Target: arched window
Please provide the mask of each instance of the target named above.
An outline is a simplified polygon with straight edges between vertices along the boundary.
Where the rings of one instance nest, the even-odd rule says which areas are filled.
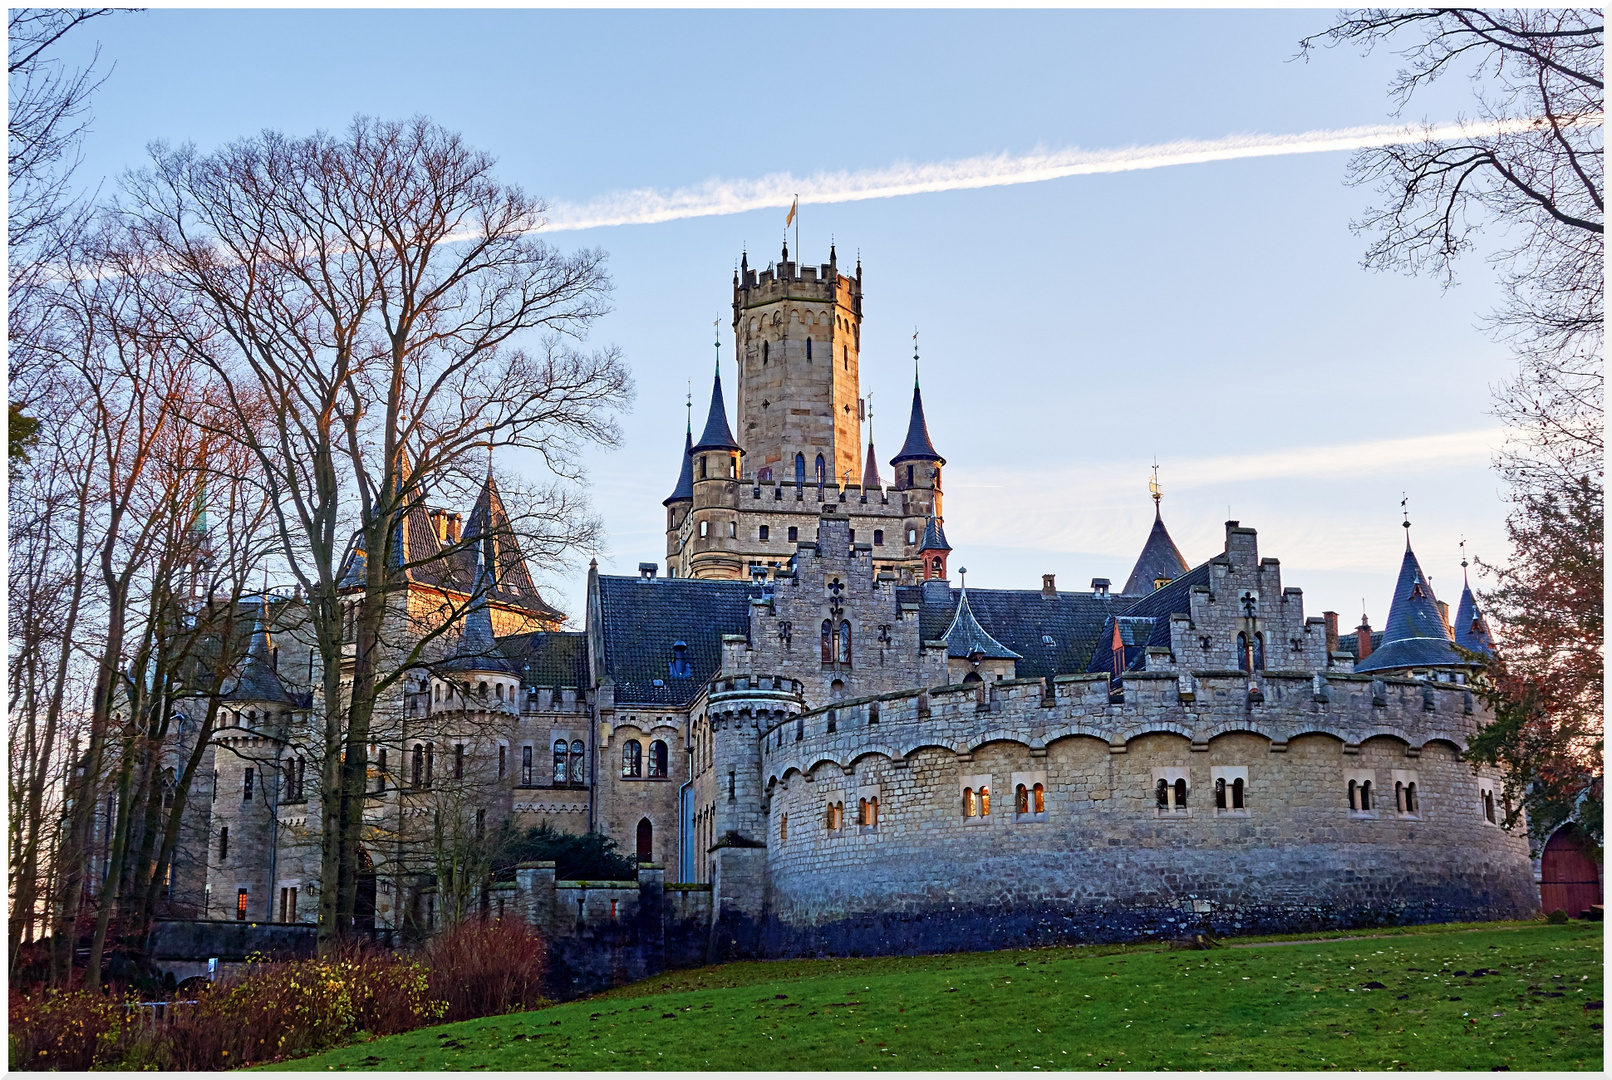
[[[982,678],[977,671],[969,671],[964,677],[962,681],[964,685],[967,685],[982,682]]]
[[[826,467],[825,460],[822,454],[816,455],[816,480],[817,486],[821,489],[826,482]]]
[[[1227,787],[1225,779],[1222,777],[1216,779],[1214,783],[1214,804],[1216,808],[1223,810],[1228,808],[1227,795]]]
[[[653,826],[647,817],[641,819],[636,829],[636,853],[637,859],[640,863],[653,861]]]
[[[845,684],[843,680],[839,679],[834,679],[830,685],[831,698],[837,701],[843,698],[845,693]]]
[[[833,638],[833,625],[831,620],[825,619],[821,625],[821,662],[826,664],[835,661],[835,644]]]
[[[935,556],[932,560],[932,574],[935,578],[939,578],[943,577],[943,562],[941,556]]]
[[[875,796],[869,800],[870,822],[868,823],[872,826],[877,826],[879,819],[879,798]]]
[[[965,788],[963,792],[963,815],[965,818],[977,816],[978,812],[976,794],[973,788]]]
[[[412,755],[411,778],[413,787],[422,787],[424,783],[424,746],[418,743],[413,748]]]
[[[847,621],[842,621],[839,628],[838,659],[841,664],[850,665],[852,661],[852,631],[851,624]]]
[[[648,776],[656,778],[666,778],[668,771],[668,748],[666,742],[659,740],[654,740],[650,746]]]
[[[1245,782],[1243,778],[1239,777],[1234,779],[1232,786],[1232,809],[1244,809]]]
[[[434,696],[436,701],[440,702],[442,699],[442,683],[435,683]]]
[[[812,340],[809,336],[806,340],[806,358],[810,361],[813,355]]]
[[[1167,781],[1163,779],[1159,779],[1156,784],[1156,803],[1159,808],[1167,808],[1169,804],[1168,788],[1169,786]]]
[[[769,362],[769,342],[764,339],[762,353],[764,366]]]
[[[622,757],[622,778],[636,778],[642,776],[642,745],[636,740],[629,740],[623,744]]]
[[[1364,812],[1371,810],[1372,782],[1368,780],[1361,783],[1359,788],[1360,810]]]
[[[1264,670],[1265,665],[1264,644],[1263,633],[1256,633],[1253,637],[1253,670]]]
[[[1032,795],[1032,807],[1035,814],[1045,814],[1045,789],[1044,785],[1038,783],[1033,786]]]
[[[1238,666],[1241,671],[1251,671],[1251,657],[1247,633],[1238,632],[1237,639]]]
[[[498,701],[504,701],[504,687],[502,683],[495,684],[495,699]]]
[[[424,787],[430,788],[433,781],[434,747],[434,743],[427,743],[425,746],[425,756]]]
[[[805,477],[805,459],[802,453],[795,454],[795,480],[797,488],[803,485]]]
[[[861,798],[858,804],[858,813],[857,824],[860,826],[867,826],[871,824],[869,813],[869,801],[865,798]]]
[[[1183,778],[1178,778],[1174,783],[1175,806],[1178,810],[1186,807],[1187,803],[1187,792],[1188,794],[1187,781]]]
[[[1485,819],[1491,823],[1496,823],[1496,819],[1495,804],[1492,793],[1487,790],[1483,792],[1483,810]]]
[[[788,813],[783,813],[780,817],[780,842],[787,840],[788,818]]]
[[[1348,783],[1348,802],[1350,810],[1359,810],[1359,790],[1357,782],[1351,778]]]
[[[980,816],[988,816],[990,812],[990,788],[987,786],[982,786],[978,789],[979,803],[979,810]]]
[[[1405,812],[1406,808],[1405,803],[1405,785],[1399,781],[1395,781],[1395,807],[1397,812]]]
[[[567,743],[564,739],[555,741],[553,749],[553,784],[558,785],[567,784],[569,777]]]
[[[583,785],[586,779],[585,762],[585,749],[582,740],[575,740],[571,743],[569,768],[570,782],[574,785]]]
[[[707,478],[707,459],[705,455],[701,455],[699,459],[699,478],[703,480]]]
[[[484,700],[487,698],[488,692],[488,683],[485,681],[480,681],[478,689],[478,696]]]
[[[1413,781],[1407,784],[1405,791],[1406,813],[1415,813],[1419,812],[1418,806],[1417,789],[1417,783]]]
[[[1028,787],[1023,784],[1018,784],[1015,791],[1015,806],[1017,814],[1026,815],[1030,813],[1030,795]]]

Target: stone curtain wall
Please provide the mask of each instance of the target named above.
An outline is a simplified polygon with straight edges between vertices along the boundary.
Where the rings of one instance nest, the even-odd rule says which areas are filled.
[[[1294,673],[1261,678],[1262,701],[1251,700],[1247,675],[1127,678],[1123,702],[1110,704],[1105,676],[1059,678],[1057,704],[1045,705],[1039,680],[984,686],[882,696],[879,723],[867,724],[868,700],[846,701],[833,710],[836,731],[827,733],[828,709],[806,715],[798,743],[792,729],[763,737],[763,767],[769,796],[768,898],[758,947],[769,953],[977,949],[1065,940],[1112,940],[1201,929],[1224,933],[1523,916],[1537,908],[1524,838],[1485,821],[1478,775],[1456,755],[1476,722],[1466,688],[1343,675],[1320,680]],[[1045,775],[1045,815],[1016,815],[1014,779],[1034,781]],[[1186,810],[1157,808],[1156,781],[1184,776],[1190,785]],[[1216,810],[1215,776],[1246,778],[1244,809]],[[990,778],[990,815],[964,818],[961,790]],[[1373,778],[1372,811],[1350,811],[1349,778]],[[1395,810],[1395,781],[1417,783],[1417,813]],[[857,804],[878,795],[878,824],[858,825]],[[841,828],[828,829],[830,802],[845,806]]]

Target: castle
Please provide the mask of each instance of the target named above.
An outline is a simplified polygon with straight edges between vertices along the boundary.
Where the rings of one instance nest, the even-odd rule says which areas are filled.
[[[666,572],[646,561],[634,577],[589,573],[582,631],[558,630],[563,617],[539,599],[490,475],[462,533],[457,513],[421,506],[408,513],[392,556],[410,575],[405,608],[426,620],[447,599],[469,603],[462,629],[436,660],[408,671],[376,715],[359,920],[369,926],[429,928],[490,897],[482,882],[455,882],[440,852],[504,822],[610,835],[709,932],[711,955],[913,951],[1171,933],[1188,927],[1275,931],[1313,926],[1523,916],[1538,907],[1524,834],[1505,830],[1500,777],[1459,758],[1486,711],[1468,681],[1490,644],[1470,588],[1451,621],[1407,543],[1385,627],[1340,634],[1335,614],[1311,615],[1250,527],[1227,521],[1223,550],[1193,566],[1175,546],[1159,512],[1125,585],[984,589],[953,578],[942,500],[943,459],[929,433],[916,375],[906,436],[886,479],[862,430],[858,373],[863,271],[796,265],[785,252],[768,270],[741,265],[732,285],[737,434],[729,422],[720,363],[699,438],[689,426],[666,508]],[[293,601],[271,602],[229,696],[208,792],[195,798],[199,856],[174,875],[206,918],[311,923],[319,883],[317,741],[308,736],[311,657],[289,626]],[[580,896],[566,927],[615,916]],[[495,897],[532,904],[533,869]],[[557,932],[551,869],[546,925]]]

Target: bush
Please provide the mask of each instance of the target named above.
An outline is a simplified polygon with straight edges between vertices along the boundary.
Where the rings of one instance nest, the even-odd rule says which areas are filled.
[[[556,877],[561,880],[636,880],[637,870],[635,861],[617,853],[615,840],[599,833],[573,834],[555,829],[546,822],[540,826],[520,830],[506,824],[494,840],[491,864],[495,877],[501,880],[513,880],[515,866],[520,862],[553,861],[556,865]]]
[[[1548,923],[1555,925],[1567,924],[1569,921],[1569,914],[1563,909],[1557,909],[1549,913],[1547,919]]]
[[[77,990],[48,990],[38,994],[12,993],[9,1007],[10,1063],[11,1070],[58,1070],[81,1071],[118,1064],[125,1052],[131,1018],[123,1000]]]
[[[543,940],[523,923],[515,920],[472,919],[442,932],[425,945],[423,956],[433,994],[446,1002],[445,1023],[534,1008],[544,1003],[542,988],[546,954]]]

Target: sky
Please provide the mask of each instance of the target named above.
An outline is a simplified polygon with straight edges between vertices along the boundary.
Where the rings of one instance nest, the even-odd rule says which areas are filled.
[[[911,334],[919,329],[928,427],[946,468],[946,530],[958,565],[982,588],[1037,588],[1047,572],[1065,589],[1127,576],[1151,526],[1150,467],[1158,461],[1165,523],[1191,565],[1220,553],[1227,517],[1259,530],[1261,556],[1281,559],[1284,585],[1303,588],[1308,613],[1337,610],[1347,630],[1364,610],[1382,626],[1404,544],[1399,503],[1407,498],[1415,548],[1441,600],[1459,599],[1461,551],[1503,560],[1505,501],[1489,457],[1501,438],[1490,391],[1514,363],[1481,327],[1498,294],[1481,251],[1463,263],[1457,285],[1361,268],[1368,239],[1349,228],[1381,196],[1346,183],[1347,150],[1241,158],[839,202],[801,201],[799,256],[809,264],[826,261],[831,237],[844,267],[861,253],[865,299],[861,371],[884,475],[903,436],[912,383]],[[100,20],[66,55],[84,57],[97,41],[110,76],[98,94],[78,180],[110,190],[155,139],[209,149],[268,128],[295,134],[340,129],[356,115],[429,116],[499,159],[498,177],[551,201],[556,225],[597,220],[598,207],[653,209],[694,188],[696,204],[779,174],[920,176],[926,167],[973,158],[1087,152],[1463,118],[1471,89],[1459,79],[1436,85],[1397,117],[1386,92],[1397,58],[1338,48],[1295,60],[1299,38],[1326,27],[1330,9],[1287,11],[226,11],[155,9]],[[724,319],[725,373],[732,387],[731,276],[742,250],[758,268],[779,257],[785,210],[772,205],[742,212],[552,231],[555,246],[603,248],[616,289],[590,341],[621,346],[639,389],[619,449],[589,456],[592,497],[608,531],[600,569],[631,575],[640,561],[665,562],[663,500],[677,479],[689,379],[700,416],[710,395],[713,319]],[[548,580],[549,599],[582,622],[587,557]],[[825,184],[771,180],[763,190],[823,190]]]

